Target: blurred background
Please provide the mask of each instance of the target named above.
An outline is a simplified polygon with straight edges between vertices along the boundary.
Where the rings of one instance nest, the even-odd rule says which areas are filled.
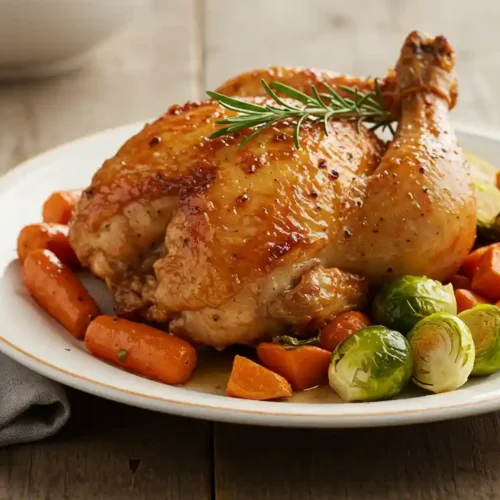
[[[129,122],[154,118],[174,103],[203,97],[205,90],[213,88],[238,72],[271,65],[296,65],[323,68],[349,74],[375,76],[384,74],[394,64],[404,38],[411,29],[419,28],[433,34],[445,34],[457,51],[460,93],[455,119],[473,124],[497,127],[500,119],[497,81],[500,74],[500,3],[496,0],[347,0],[0,0],[0,174],[30,156],[82,135]],[[29,51],[36,60],[55,47],[73,51],[69,64],[53,65],[46,71],[20,51]],[[36,67],[37,79],[30,73],[30,66]]]

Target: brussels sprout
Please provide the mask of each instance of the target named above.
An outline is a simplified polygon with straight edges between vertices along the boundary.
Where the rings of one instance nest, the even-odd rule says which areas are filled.
[[[486,160],[470,153],[466,153],[465,155],[471,168],[472,183],[475,188],[477,204],[477,231],[480,238],[496,241],[500,240],[500,191],[496,186],[496,179],[497,169],[490,163]]]
[[[472,370],[472,375],[488,375],[500,370],[500,308],[494,305],[482,304],[460,313],[459,317],[470,329],[474,343],[476,352],[474,366]]]
[[[411,347],[413,362],[413,368],[412,379],[414,383],[426,390],[437,393],[454,390],[462,386],[467,380],[473,368],[475,356],[475,350],[472,335],[466,324],[459,318],[447,313],[435,313],[416,324],[407,337]]]
[[[376,296],[373,305],[373,315],[376,322],[405,334],[419,321],[425,317],[436,312],[446,312],[452,314],[457,314],[457,306],[452,284],[444,286],[440,282],[424,277],[417,277],[408,275],[396,279],[384,285]]]
[[[328,373],[330,386],[337,392],[344,401],[366,401],[384,399],[388,398],[399,393],[408,382],[412,371],[412,361],[409,344],[403,335],[382,326],[371,326],[358,331],[337,346],[333,354]]]
[[[478,181],[473,181],[475,189],[477,205],[477,227],[478,235],[485,239],[497,241],[500,237],[500,190],[494,185],[486,182]]]

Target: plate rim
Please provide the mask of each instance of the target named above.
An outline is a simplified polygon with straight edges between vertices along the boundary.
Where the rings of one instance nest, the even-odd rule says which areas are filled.
[[[256,408],[228,408],[201,402],[186,402],[163,397],[145,394],[112,385],[66,370],[23,350],[8,340],[0,332],[0,351],[35,372],[66,385],[111,400],[156,411],[203,419],[229,422],[277,426],[310,427],[369,427],[407,424],[450,419],[488,412],[500,409],[500,386],[488,399],[464,401],[449,405],[428,408],[387,410],[379,412],[330,414],[298,413],[279,411],[279,407],[283,405],[284,410],[289,403],[283,402],[270,403],[276,406],[276,412],[259,408],[259,402],[252,402]],[[38,164],[46,157],[58,154],[62,150],[107,134],[132,132],[134,129],[138,130],[148,122],[140,121],[102,130],[62,144],[29,158],[7,172],[0,180],[0,196],[9,191],[20,177],[37,168]],[[456,131],[489,139],[500,143],[500,129],[475,126],[454,121]],[[318,406],[325,407],[329,404],[300,403],[304,408]],[[355,406],[368,405],[376,405],[376,403],[347,403]],[[218,396],[224,399],[232,399],[225,396]],[[426,395],[426,399],[437,395]]]

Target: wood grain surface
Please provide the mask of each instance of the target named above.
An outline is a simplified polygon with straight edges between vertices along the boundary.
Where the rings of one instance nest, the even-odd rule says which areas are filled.
[[[0,499],[35,500],[58,499],[85,500],[123,500],[161,498],[205,500],[211,498],[212,470],[212,439],[210,423],[165,415],[122,405],[71,390],[72,417],[68,426],[58,435],[53,438],[37,443],[11,447],[0,450]]]
[[[414,27],[447,35],[457,51],[461,100],[453,115],[459,120],[495,127],[500,125],[500,100],[496,85],[500,72],[500,61],[496,55],[500,44],[500,3],[493,0],[388,0],[370,1],[294,0],[145,0],[142,12],[125,29],[93,51],[83,69],[54,79],[0,84],[0,174],[33,155],[71,139],[106,128],[159,115],[172,103],[203,97],[205,91],[238,72],[274,64],[314,66],[351,74],[382,75],[395,62],[403,37]],[[71,423],[59,435],[47,441],[0,450],[0,500],[79,499],[284,499],[500,499],[500,422],[497,414],[448,422],[396,428],[351,430],[291,430],[215,424],[157,414],[102,400],[70,390],[73,412]]]

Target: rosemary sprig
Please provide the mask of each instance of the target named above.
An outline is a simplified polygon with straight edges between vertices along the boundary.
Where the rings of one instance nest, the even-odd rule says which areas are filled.
[[[254,128],[253,132],[239,145],[240,149],[257,134],[275,123],[289,119],[295,119],[294,136],[295,148],[300,149],[299,137],[302,124],[306,120],[315,121],[322,120],[326,135],[329,131],[328,123],[330,119],[336,119],[356,122],[359,131],[361,124],[366,123],[371,124],[371,130],[388,128],[394,134],[392,124],[393,118],[389,110],[385,108],[377,80],[375,80],[375,91],[362,92],[357,88],[342,86],[337,87],[346,94],[343,98],[335,89],[325,83],[326,92],[319,92],[315,86],[311,86],[311,96],[289,86],[278,82],[272,82],[269,86],[264,80],[260,80],[264,89],[277,105],[268,104],[260,105],[207,90],[207,95],[218,102],[225,108],[237,112],[237,115],[215,122],[221,125],[226,125],[209,136],[213,138],[229,135],[243,129]],[[273,88],[290,99],[282,99],[275,93]],[[291,99],[298,102],[296,105]]]

